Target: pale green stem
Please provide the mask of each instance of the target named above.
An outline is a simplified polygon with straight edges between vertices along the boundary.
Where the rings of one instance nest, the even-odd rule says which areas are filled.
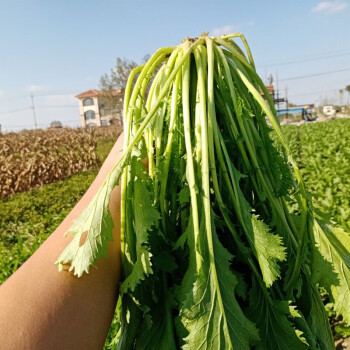
[[[153,134],[153,128],[151,127],[146,129],[145,136],[147,149],[148,163],[148,172],[149,176],[153,179],[154,175],[154,170],[155,166],[154,161],[154,157]],[[159,85],[161,77],[165,68],[164,64],[158,72],[151,86],[146,106],[147,106],[147,110],[149,111],[155,103],[157,95],[159,91]]]
[[[274,117],[277,123],[279,123],[274,105],[274,103],[265,85],[259,76],[256,72],[251,66],[251,65],[247,63],[245,57],[239,54],[236,50],[234,46],[228,41],[220,39],[222,38],[217,38],[215,41],[219,44],[223,46],[228,49],[235,58],[244,65],[245,68],[251,77],[253,81],[255,80],[258,87],[260,87],[264,94],[264,95],[267,100],[270,107],[271,111],[273,111]]]
[[[190,106],[189,96],[190,78],[190,58],[188,55],[185,62],[183,66],[182,75],[182,93],[183,115],[184,133],[187,158],[187,166],[186,173],[188,185],[189,185],[191,201],[192,215],[194,235],[194,242],[196,258],[196,266],[197,272],[200,271],[202,263],[202,259],[197,249],[200,234],[199,227],[198,207],[197,198],[196,183],[191,140]]]
[[[181,69],[183,64],[189,56],[194,48],[203,41],[199,40],[188,47],[183,51],[183,57],[174,68],[169,76],[158,97],[155,104],[146,116],[144,121],[141,124],[138,130],[129,143],[129,135],[124,135],[127,139],[125,142],[127,146],[124,149],[123,155],[118,162],[111,171],[111,174],[117,167],[121,165],[125,168],[128,162],[133,147],[140,139],[144,130],[149,124],[156,112],[163,99],[168,92],[173,80],[175,79],[177,72]],[[129,105],[131,105],[131,108],[128,108],[127,112],[128,116],[126,119],[130,124],[131,122],[132,112],[131,112],[133,105],[136,101],[137,95],[136,91],[138,92],[140,88],[140,78],[147,64],[149,68],[155,59],[156,61],[157,56],[163,52],[162,50],[158,50],[156,54],[150,59],[144,67],[135,85],[131,98]],[[121,225],[125,226],[125,196],[124,199],[124,206],[121,207],[121,221]],[[121,237],[125,243],[124,234],[125,230],[121,233]],[[121,249],[124,249],[125,245],[123,247],[123,242]],[[107,176],[105,183],[109,177]],[[125,176],[127,171],[124,171]],[[144,77],[146,73],[142,76]],[[124,183],[125,188],[126,183]],[[123,187],[121,190],[123,191]]]
[[[163,60],[165,56],[164,52],[169,52],[170,48],[166,48],[157,51],[146,64],[140,66],[132,70],[127,82],[125,93],[123,114],[124,112],[124,129],[125,131],[123,145],[124,152],[127,149],[131,135],[134,121],[133,119],[134,105],[144,78],[147,72],[152,66],[154,62],[158,62],[160,59]],[[126,242],[125,237],[126,229],[127,211],[126,206],[127,184],[128,180],[130,180],[130,166],[126,166],[123,171],[121,182],[121,245],[122,259],[125,259],[125,244]],[[134,89],[132,89],[132,83],[137,73],[140,73],[135,85]],[[131,108],[129,110],[130,104]]]
[[[296,260],[293,271],[292,275],[287,284],[286,288],[289,293],[290,294],[294,284],[297,279],[298,279],[304,250],[307,243],[308,237],[307,232],[308,206],[306,194],[305,185],[303,180],[299,169],[297,165],[292,158],[290,150],[285,141],[279,126],[280,125],[276,123],[271,111],[262,98],[259,93],[243,74],[238,70],[239,75],[240,74],[241,78],[251,92],[262,107],[264,111],[267,115],[271,123],[275,123],[274,127],[282,145],[285,147],[289,156],[289,159],[294,170],[294,172],[299,184],[299,190],[301,194],[301,209],[300,207],[301,215],[301,229],[298,236],[298,243]]]
[[[229,87],[239,126],[240,126],[241,132],[246,143],[253,164],[260,180],[265,189],[267,195],[271,202],[275,207],[280,217],[284,222],[290,236],[294,236],[289,227],[288,223],[285,218],[283,210],[276,199],[271,192],[271,189],[268,185],[264,176],[261,171],[259,163],[254,149],[247,134],[247,132],[244,126],[240,110],[241,106],[238,106],[237,98],[229,67],[226,58],[221,49],[222,48],[217,47],[217,51],[221,57],[222,63],[224,67],[224,73]],[[252,88],[254,86],[251,84]]]
[[[135,77],[144,67],[144,64],[132,70],[130,74],[126,85],[124,97],[123,113],[124,115],[124,132],[123,149],[125,149],[127,145],[131,132],[131,127],[132,121],[130,120],[131,116],[127,117],[128,115],[128,111],[132,86],[133,81]],[[125,249],[125,243],[126,221],[126,197],[128,166],[123,170],[123,174],[121,178],[121,216],[120,220],[121,224],[120,228],[121,234],[121,248],[122,264],[124,260],[123,266],[126,266],[125,261],[126,256],[124,255]]]
[[[201,108],[201,125],[202,147],[201,172],[202,172],[202,196],[205,219],[205,231],[206,231],[210,265],[210,269],[214,279],[217,292],[218,301],[221,309],[224,321],[223,326],[225,330],[225,334],[229,336],[229,331],[226,316],[226,311],[223,304],[216,268],[214,253],[213,239],[211,211],[210,192],[209,156],[208,143],[208,119],[206,107],[206,92],[205,88],[206,66],[204,66],[206,59],[205,50],[198,49],[194,51],[197,67],[199,90],[199,101]],[[210,66],[208,69],[208,101],[211,105],[212,109],[214,102],[213,83],[214,79],[213,74],[214,55],[213,54],[213,43],[211,39],[206,39],[208,51],[208,62]],[[226,346],[231,346],[233,349],[233,345],[230,338],[226,336]]]
[[[290,295],[292,287],[299,275],[300,268],[302,263],[302,257],[308,237],[307,234],[307,227],[308,207],[306,195],[305,186],[299,169],[293,158],[291,153],[282,133],[276,114],[272,112],[274,109],[273,103],[267,92],[266,97],[270,105],[270,109],[269,107],[255,87],[243,73],[240,69],[231,66],[235,68],[241,79],[256,100],[260,105],[270,121],[277,134],[279,140],[281,144],[286,151],[289,160],[292,166],[299,185],[299,189],[301,194],[300,205],[302,223],[301,225],[302,229],[298,236],[298,241],[296,261],[294,267],[293,272],[287,284],[286,288]],[[249,65],[245,65],[250,73],[251,72],[261,88],[265,92],[266,88],[261,86],[261,80],[253,69]],[[234,48],[233,46],[221,39],[218,39],[217,42],[230,50],[235,55]],[[283,214],[283,208],[278,204],[278,212],[280,216],[286,223],[286,227],[290,228]],[[244,64],[244,60],[240,60]],[[239,57],[239,54],[235,54]]]
[[[252,54],[249,46],[246,40],[244,35],[240,33],[231,33],[233,34],[224,35],[220,37],[216,37],[215,40],[215,41],[224,46],[221,41],[228,41],[224,39],[230,39],[234,37],[239,37],[242,41],[244,45],[247,52],[248,57],[250,62],[251,67],[255,70],[255,66]],[[232,46],[233,41],[229,42]],[[245,59],[245,57],[242,52],[242,55]]]
[[[169,125],[168,137],[166,146],[165,151],[163,155],[164,159],[164,166],[162,174],[162,178],[160,192],[160,206],[162,218],[162,225],[164,233],[166,233],[166,217],[165,219],[166,211],[166,199],[165,199],[169,169],[172,147],[176,118],[178,111],[177,112],[178,106],[178,92],[181,80],[181,73],[179,72],[177,76],[173,85],[172,96],[171,109],[171,113]]]
[[[212,41],[207,42],[208,63],[208,144],[210,167],[212,181],[216,200],[227,225],[235,240],[240,249],[243,250],[244,246],[236,232],[234,226],[229,218],[228,210],[222,199],[219,187],[216,166],[214,146],[214,135],[217,131],[216,114],[215,106],[214,89],[214,68],[213,45]],[[217,156],[222,158],[222,154]]]
[[[124,123],[126,122],[126,118],[129,105],[132,88],[132,84],[134,79],[137,73],[138,74],[143,69],[145,64],[135,68],[131,71],[126,84],[124,96],[123,107]]]

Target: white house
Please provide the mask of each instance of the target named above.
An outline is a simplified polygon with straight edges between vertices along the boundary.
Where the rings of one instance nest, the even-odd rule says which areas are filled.
[[[82,127],[87,127],[106,126],[110,125],[110,121],[112,116],[104,113],[103,102],[101,97],[103,93],[102,91],[92,89],[85,92],[79,94],[74,97],[79,98],[79,107],[80,111],[81,123]],[[120,91],[115,90],[115,94],[116,96],[120,94]]]

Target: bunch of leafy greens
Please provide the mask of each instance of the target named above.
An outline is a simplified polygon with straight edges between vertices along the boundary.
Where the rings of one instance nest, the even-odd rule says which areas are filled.
[[[110,194],[121,178],[121,221],[122,277],[118,307],[120,330],[114,342],[119,349],[236,349],[321,349],[328,350],[334,347],[327,316],[318,291],[321,286],[327,291],[336,311],[346,323],[350,323],[350,236],[342,230],[332,228],[324,215],[313,209],[310,194],[306,192],[303,179],[281,132],[272,100],[258,75],[246,40],[240,33],[210,38],[204,34],[198,38],[185,40],[180,46],[159,49],[147,63],[131,71],[125,93],[124,118],[124,156],[111,172],[91,203],[68,231],[75,237],[58,259],[58,264],[69,264],[76,275],[80,276],[101,257],[106,256],[108,243],[112,238],[113,223],[108,207]],[[246,52],[233,40],[235,36],[241,38]],[[268,134],[274,129],[278,140],[274,144]],[[288,211],[289,203],[298,208],[293,214]],[[85,243],[80,244],[81,235],[87,232]],[[143,160],[148,158],[148,172]]]

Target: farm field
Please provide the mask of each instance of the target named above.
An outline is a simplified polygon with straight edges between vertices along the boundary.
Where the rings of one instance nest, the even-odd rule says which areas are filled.
[[[114,140],[119,134],[121,130],[115,127],[110,128],[92,129],[71,129],[67,128],[59,129],[33,130],[18,133],[0,134],[0,199],[9,196],[15,193],[27,191],[34,188],[38,188],[45,184],[51,183],[62,179],[68,176],[86,171],[100,166],[105,148],[110,148]],[[99,141],[103,139],[103,143]]]
[[[96,161],[94,168],[70,176],[60,181],[51,177],[52,183],[44,185],[39,189],[33,189],[4,198],[0,199],[0,284],[8,278],[26,259],[32,255],[48,236],[57,227],[86,191],[99,171],[97,165],[103,163],[121,130],[114,128],[92,130],[93,133],[87,136],[93,145],[93,150]],[[67,141],[71,135],[69,131],[59,139]],[[10,139],[3,137],[0,141],[4,144],[8,143],[14,135],[10,135]],[[83,140],[86,136],[78,132],[79,140]],[[27,140],[29,135],[24,135],[21,140]],[[38,131],[34,131],[29,136],[33,136]],[[34,147],[40,147],[36,141]],[[73,148],[78,143],[74,141]],[[44,162],[49,159],[44,158]],[[65,163],[61,162],[61,166]]]
[[[350,119],[340,119],[329,122],[304,124],[300,126],[288,125],[284,126],[283,130],[290,146],[293,154],[300,168],[308,190],[314,195],[314,206],[327,213],[333,213],[333,217],[341,227],[350,232],[350,125]]]
[[[96,167],[83,173],[75,174],[57,182],[44,185],[39,189],[35,189],[25,192],[15,194],[7,198],[0,199],[0,283],[6,280],[40,245],[64,218],[90,185],[98,171]],[[318,198],[314,203],[315,207],[325,212],[333,213],[334,220],[346,230],[350,232],[350,121],[345,119],[322,123],[310,123],[299,126],[285,125],[283,129],[293,153],[300,167],[309,191]],[[100,162],[105,158],[117,137],[113,134],[96,135],[96,145],[94,149]],[[346,336],[349,330],[345,329],[339,321],[334,319],[336,337]],[[109,338],[108,343],[112,340],[113,332],[112,328]]]

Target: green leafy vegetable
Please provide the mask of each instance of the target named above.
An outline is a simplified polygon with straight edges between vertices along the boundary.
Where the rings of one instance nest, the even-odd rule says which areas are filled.
[[[107,252],[113,226],[108,207],[110,193],[121,177],[121,224],[122,280],[118,305],[119,331],[114,343],[118,349],[267,349],[333,349],[332,336],[318,288],[325,287],[337,313],[349,324],[350,297],[349,290],[350,245],[349,234],[331,227],[313,207],[311,195],[307,191],[300,171],[281,130],[272,100],[256,71],[250,50],[244,37],[240,33],[213,38],[203,35],[198,38],[185,40],[177,47],[159,49],[147,63],[132,72],[126,87],[124,105],[124,154],[92,202],[68,231],[75,237],[58,260],[59,264],[70,264],[70,269],[79,276]],[[235,38],[241,38],[247,54],[234,42]],[[276,134],[276,141],[271,141],[271,129]],[[147,173],[142,160],[146,157],[148,162]],[[292,204],[293,214],[288,209]],[[266,117],[272,127],[267,126]]]

